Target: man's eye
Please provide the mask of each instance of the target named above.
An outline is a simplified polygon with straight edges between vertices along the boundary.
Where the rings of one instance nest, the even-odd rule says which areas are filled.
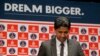
[[[59,33],[63,33],[67,34],[68,32],[67,31],[65,32],[59,31]]]
[[[59,33],[62,33],[60,30]]]
[[[63,33],[69,33],[67,31]]]

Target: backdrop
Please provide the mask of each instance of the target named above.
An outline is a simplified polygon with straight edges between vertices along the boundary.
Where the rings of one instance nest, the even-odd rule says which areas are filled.
[[[63,0],[55,0],[57,1],[49,0],[26,0],[22,1],[16,0],[6,0],[4,1],[0,1],[0,55],[7,56],[32,56],[32,55],[34,56],[34,54],[37,55],[38,51],[42,41],[48,40],[54,37],[55,36],[53,23],[54,19],[60,16],[64,16],[70,18],[71,22],[71,28],[69,36],[69,38],[74,40],[75,41],[79,41],[82,48],[84,50],[85,56],[91,56],[93,55],[100,56],[100,22],[99,15],[100,17],[100,4],[95,3],[91,3],[75,2],[70,2]]]

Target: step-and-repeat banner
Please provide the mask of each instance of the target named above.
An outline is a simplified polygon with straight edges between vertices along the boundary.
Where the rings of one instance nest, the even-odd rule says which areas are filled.
[[[89,3],[73,2],[68,2],[64,0],[62,1],[59,0],[55,1],[51,0],[45,1],[47,0],[41,1],[43,0],[38,1],[34,0],[26,1],[28,0],[22,1],[16,1],[9,0],[5,1],[0,1],[0,36],[0,55],[3,56],[37,56],[39,49],[40,46],[42,41],[48,40],[54,37],[55,37],[53,22],[55,18],[57,18],[59,16],[65,16],[69,18],[70,18],[71,22],[71,27],[69,37],[71,39],[73,39],[73,41],[79,41],[82,48],[85,54],[85,56],[92,56],[92,55],[96,56],[100,56],[100,22],[99,15],[100,17],[100,4],[93,3]]]

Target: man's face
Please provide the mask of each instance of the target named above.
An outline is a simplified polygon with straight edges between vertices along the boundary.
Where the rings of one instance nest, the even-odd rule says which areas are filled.
[[[69,31],[69,29],[65,27],[61,27],[55,30],[55,31],[57,38],[60,42],[64,42],[68,37]]]

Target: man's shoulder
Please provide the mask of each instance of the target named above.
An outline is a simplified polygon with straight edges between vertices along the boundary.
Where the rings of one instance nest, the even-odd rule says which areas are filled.
[[[50,45],[51,40],[45,40],[47,41],[42,41],[42,44],[45,45]]]
[[[48,43],[52,40],[45,40],[47,41],[43,41],[43,43]]]
[[[80,44],[79,41],[74,41],[76,40],[69,39],[68,41],[71,43],[76,44]]]
[[[53,38],[42,42],[43,45],[51,45],[51,44],[56,42],[55,38]]]

